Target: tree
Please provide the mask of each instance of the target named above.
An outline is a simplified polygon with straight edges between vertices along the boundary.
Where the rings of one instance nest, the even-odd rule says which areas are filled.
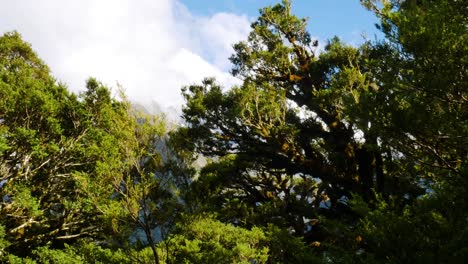
[[[463,263],[467,255],[466,243],[467,239],[466,219],[467,153],[465,144],[468,132],[466,100],[466,78],[467,44],[465,4],[457,1],[368,1],[361,1],[381,19],[380,27],[386,36],[386,40],[374,43],[370,51],[368,67],[379,88],[379,96],[374,104],[376,109],[374,123],[382,135],[382,142],[393,155],[392,165],[401,168],[399,175],[407,175],[418,180],[418,185],[425,188],[426,194],[418,197],[412,203],[403,203],[395,199],[381,200],[376,209],[368,208],[363,211],[361,225],[354,235],[362,235],[366,242],[361,244],[362,255],[371,258],[373,262],[392,263]]]
[[[466,47],[466,33],[462,2],[440,1],[384,1],[381,9],[375,1],[362,1],[366,6],[374,10],[382,20],[381,28],[386,35],[386,40],[366,43],[357,48],[345,45],[336,38],[331,40],[320,55],[313,53],[317,44],[306,31],[306,20],[297,18],[290,13],[291,6],[289,0],[262,10],[247,40],[234,46],[232,73],[243,80],[242,84],[225,92],[213,79],[207,79],[199,85],[185,86],[183,93],[187,102],[183,116],[188,125],[181,133],[188,136],[186,143],[195,151],[213,158],[193,185],[195,192],[204,193],[201,210],[218,211],[222,220],[245,226],[275,224],[310,242],[321,244],[320,250],[328,254],[338,247],[355,257],[358,252],[387,252],[370,245],[366,247],[362,235],[372,236],[372,230],[385,230],[394,215],[412,212],[399,223],[416,219],[426,219],[428,224],[415,233],[422,235],[429,226],[440,228],[432,241],[444,241],[445,224],[434,224],[439,214],[460,228],[465,217],[466,155],[464,144],[467,126],[465,81]],[[443,196],[454,204],[447,211],[433,206],[435,218],[421,213],[429,204],[438,205]],[[432,192],[438,193],[427,201],[421,201]],[[367,230],[365,223],[380,223]],[[423,253],[433,250],[422,245]],[[386,243],[394,247],[397,241]],[[372,253],[362,256],[371,258]]]
[[[56,253],[64,258],[78,258],[88,261],[89,257],[81,254],[85,247],[79,246],[82,240],[114,249],[119,248],[132,252],[147,247],[152,250],[154,262],[159,263],[157,244],[165,239],[183,209],[183,187],[194,172],[185,162],[182,153],[171,147],[167,133],[168,128],[162,116],[152,116],[136,111],[122,92],[118,98],[113,98],[108,88],[91,77],[86,83],[86,90],[78,96],[69,92],[63,84],[56,84],[47,67],[16,32],[5,34],[0,40],[0,195],[4,198],[1,202],[0,231],[0,257],[16,259],[16,256],[48,259]],[[148,260],[146,256],[129,253]],[[101,251],[100,247],[96,246],[96,252]]]
[[[317,45],[306,31],[306,21],[291,15],[289,0],[262,10],[259,19],[252,24],[252,31],[247,41],[234,45],[235,54],[230,58],[234,65],[232,72],[243,80],[243,84],[224,93],[212,78],[205,80],[202,84],[186,87],[184,93],[187,103],[183,115],[188,125],[187,132],[195,150],[207,156],[215,157],[212,163],[204,168],[198,182],[204,193],[212,193],[207,198],[212,199],[216,209],[224,212],[227,221],[240,222],[247,225],[273,223],[286,228],[292,228],[297,235],[307,237],[308,242],[324,240],[326,231],[319,223],[322,216],[354,219],[345,202],[354,193],[361,193],[368,201],[372,200],[373,190],[384,192],[384,166],[382,151],[377,143],[378,136],[367,128],[370,120],[363,116],[355,117],[355,109],[361,99],[373,93],[372,84],[365,73],[359,67],[364,60],[366,50],[347,46],[335,39],[327,45],[325,52],[316,57],[313,50]],[[356,133],[363,133],[362,140],[356,137]]]
[[[467,37],[464,5],[458,1],[385,1],[382,8],[378,8],[377,1],[363,1],[366,6],[375,12],[382,22],[380,27],[386,36],[386,41],[377,43],[373,47],[370,70],[381,88],[379,110],[375,123],[384,130],[394,148],[404,153],[410,160],[418,163],[422,171],[432,172],[437,175],[423,175],[434,182],[457,180],[464,169],[467,152],[463,145],[468,132],[466,102],[466,92],[463,88],[466,83],[466,71],[465,66],[467,58],[465,41]]]
[[[85,106],[77,97],[69,93],[63,85],[58,85],[50,75],[47,66],[37,57],[28,44],[24,43],[18,33],[6,33],[0,40],[0,88],[1,152],[1,176],[2,186],[0,192],[3,198],[1,207],[2,213],[1,221],[7,230],[11,251],[25,254],[26,249],[51,241],[59,241],[71,239],[84,235],[93,235],[96,229],[90,228],[94,226],[93,219],[82,205],[82,195],[76,187],[77,183],[73,173],[77,171],[91,172],[95,170],[91,165],[97,161],[98,151],[90,152],[85,155],[79,155],[97,143],[91,140],[90,125]],[[83,143],[89,141],[89,146]]]
[[[163,199],[157,193],[159,184],[151,179],[151,170],[155,168],[154,152],[149,148],[161,134],[163,125],[161,121],[141,124],[131,109],[130,103],[123,98],[119,100],[112,98],[109,89],[92,78],[86,82],[86,91],[79,96],[70,93],[63,84],[58,84],[51,76],[48,68],[37,56],[28,44],[22,41],[18,33],[6,33],[0,40],[0,181],[1,209],[0,224],[5,229],[4,239],[9,242],[1,251],[20,256],[26,256],[39,246],[49,246],[54,249],[63,247],[65,243],[72,244],[80,238],[90,238],[94,241],[109,241],[109,231],[115,231],[117,213],[122,211],[122,205],[115,195],[122,191],[123,180],[137,172],[147,185],[126,192],[145,190],[141,195],[153,195],[155,199]]]
[[[171,167],[172,163],[176,161],[176,157],[169,147],[167,139],[166,124],[162,118],[136,113],[134,135],[126,140],[128,152],[126,156],[130,166],[115,178],[114,182],[116,191],[114,200],[116,204],[112,207],[115,211],[114,219],[118,220],[123,225],[117,225],[116,231],[121,227],[125,229],[130,233],[121,233],[123,242],[133,237],[143,246],[151,247],[155,263],[160,263],[161,258],[158,252],[158,243],[165,240],[180,214],[184,210],[184,206],[177,180],[186,176],[174,174],[183,169],[183,163],[177,163],[181,168],[176,172]],[[143,231],[144,237],[139,236],[139,231]]]

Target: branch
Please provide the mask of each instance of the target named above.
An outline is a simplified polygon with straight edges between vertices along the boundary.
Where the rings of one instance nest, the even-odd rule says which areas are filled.
[[[33,219],[35,218],[31,218],[26,222],[17,227],[10,230],[10,233],[15,233],[21,229],[22,229],[34,223],[39,223]]]
[[[70,235],[59,236],[55,238],[59,240],[64,240],[76,238],[86,235],[88,235],[91,233],[85,232],[82,233]]]

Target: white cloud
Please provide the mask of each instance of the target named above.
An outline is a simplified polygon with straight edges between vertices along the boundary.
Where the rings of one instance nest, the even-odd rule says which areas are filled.
[[[165,107],[180,107],[182,100],[180,93],[181,86],[198,82],[204,77],[215,76],[222,83],[228,86],[237,83],[235,79],[227,73],[229,66],[228,58],[232,51],[232,44],[247,37],[250,22],[246,16],[226,13],[218,13],[208,17],[198,17],[191,14],[189,10],[176,0],[82,0],[78,1],[52,0],[17,0],[3,2],[0,11],[0,33],[17,29],[52,69],[53,74],[60,80],[68,84],[70,89],[75,92],[83,89],[86,77],[93,76],[112,87],[118,82],[123,85],[130,98],[146,105],[150,105],[155,101]]]
[[[233,14],[223,13],[219,13],[209,18],[204,18],[200,19],[200,35],[203,40],[211,40],[204,45],[206,51],[210,50],[215,51],[212,55],[214,56],[214,61],[215,65],[223,69],[229,68],[229,65],[225,59],[233,53],[232,44],[242,39],[245,39],[250,29],[250,26],[246,17],[244,16],[240,17]]]

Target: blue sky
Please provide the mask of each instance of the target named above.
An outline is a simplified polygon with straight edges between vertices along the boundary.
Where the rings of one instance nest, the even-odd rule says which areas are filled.
[[[305,17],[309,18],[309,32],[313,35],[324,41],[333,37],[338,36],[347,42],[357,44],[363,41],[362,34],[365,34],[366,38],[373,40],[375,36],[381,37],[380,32],[376,29],[375,24],[379,22],[374,15],[363,7],[358,0],[294,0],[292,7],[293,13],[300,17]],[[230,12],[240,14],[244,14],[253,19],[258,16],[258,10],[263,7],[273,5],[282,0],[188,0],[180,1],[194,14],[204,16],[220,12]]]
[[[50,67],[54,76],[60,81],[67,84],[70,90],[74,92],[83,91],[86,78],[93,76],[111,88],[122,86],[131,100],[146,106],[149,110],[159,108],[180,110],[183,103],[181,92],[182,86],[200,82],[204,77],[215,77],[224,87],[228,88],[241,82],[229,74],[230,64],[228,57],[233,53],[232,44],[245,40],[250,30],[250,24],[258,15],[258,9],[277,2],[272,0],[85,0],[75,1],[53,0],[18,0],[4,2],[0,11],[0,34],[16,29]],[[293,12],[300,17],[309,17],[309,30],[312,36],[318,38],[322,46],[326,40],[336,35],[348,43],[355,44],[362,42],[361,34],[365,33],[372,40],[376,32],[374,16],[360,5],[358,0],[293,0]]]

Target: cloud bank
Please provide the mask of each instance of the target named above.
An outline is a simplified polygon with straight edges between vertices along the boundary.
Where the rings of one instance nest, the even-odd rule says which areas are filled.
[[[117,82],[123,86],[130,99],[148,107],[156,102],[164,108],[180,108],[183,102],[180,92],[181,86],[199,82],[203,77],[214,76],[227,87],[239,82],[228,73],[229,67],[228,57],[232,52],[232,44],[247,37],[250,23],[246,16],[229,13],[217,13],[208,17],[195,16],[182,4],[176,0],[82,0],[78,1],[56,0],[16,0],[3,2],[0,11],[0,33],[16,30],[27,40],[50,67],[55,77],[68,85],[70,90],[76,92],[83,90],[86,79],[92,75],[110,87],[115,86]]]

